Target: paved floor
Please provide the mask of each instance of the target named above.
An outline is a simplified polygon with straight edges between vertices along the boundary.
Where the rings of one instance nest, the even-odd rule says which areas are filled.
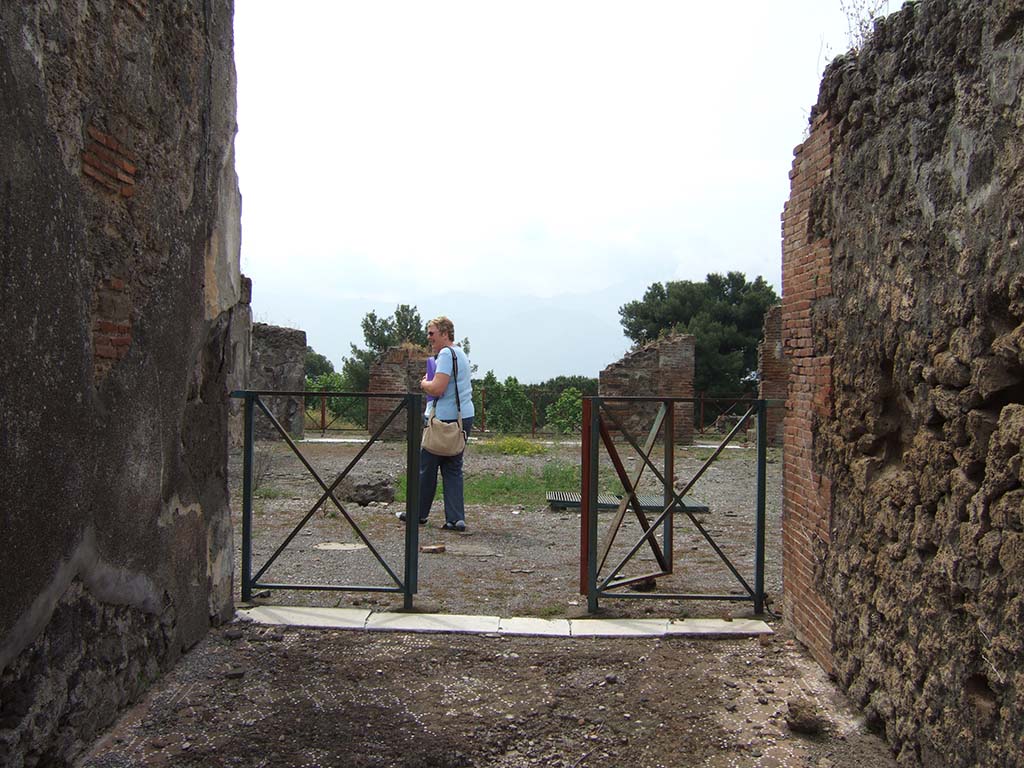
[[[378,612],[362,609],[274,606],[267,605],[238,610],[237,615],[242,620],[264,624],[341,629],[355,629],[385,631],[464,633],[479,634],[577,637],[678,636],[705,637],[747,637],[772,634],[771,628],[763,621],[752,619],[548,619],[529,617],[504,618],[495,616]]]

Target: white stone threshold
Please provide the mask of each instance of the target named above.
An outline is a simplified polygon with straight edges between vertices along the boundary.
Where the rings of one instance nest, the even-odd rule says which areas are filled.
[[[262,605],[238,610],[236,614],[238,620],[270,625],[379,631],[428,632],[535,636],[582,637],[655,637],[676,636],[699,637],[749,637],[773,634],[772,629],[764,621],[753,619],[624,619],[618,618],[548,619],[528,617],[503,618],[498,616],[380,612],[361,609],[273,606]]]

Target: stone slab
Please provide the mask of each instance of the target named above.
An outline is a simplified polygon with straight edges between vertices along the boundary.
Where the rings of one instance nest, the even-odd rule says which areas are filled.
[[[298,626],[329,628],[364,629],[372,612],[367,609],[356,609],[278,606],[257,606],[252,608],[238,610],[238,617],[259,623]]]
[[[394,630],[416,632],[494,633],[499,631],[500,618],[496,616],[487,616],[443,614],[388,613],[373,613],[366,622],[366,630]]]
[[[571,637],[592,636],[609,637],[630,636],[660,636],[666,633],[669,619],[570,619]]]
[[[689,618],[681,620],[670,620],[666,634],[673,635],[700,636],[709,637],[770,635],[774,632],[764,621],[753,619],[704,619]]]
[[[563,636],[567,637],[571,635],[570,621],[566,619],[548,619],[529,617],[513,617],[500,619],[499,631],[501,634],[520,635]]]

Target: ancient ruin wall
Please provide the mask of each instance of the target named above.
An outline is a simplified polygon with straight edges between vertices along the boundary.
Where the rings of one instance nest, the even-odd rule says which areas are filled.
[[[832,669],[832,613],[821,584],[823,562],[831,538],[831,482],[817,458],[817,437],[821,423],[831,417],[831,358],[817,339],[811,308],[827,307],[831,291],[831,243],[823,210],[824,192],[831,174],[831,130],[827,117],[817,116],[810,138],[797,149],[791,175],[792,193],[783,213],[783,293],[781,314],[784,352],[789,364],[789,389],[784,423],[783,510],[783,584],[786,597],[784,609],[786,618],[825,669]]]
[[[1024,338],[1024,132],[1024,9],[1019,2],[932,1],[909,5],[880,24],[861,54],[837,60],[825,74],[809,140],[796,157],[784,252],[784,319],[792,346],[791,417],[786,429],[786,470],[802,477],[820,477],[826,491],[815,498],[826,514],[808,522],[796,516],[786,486],[785,555],[805,561],[830,614],[828,655],[838,680],[882,727],[903,765],[992,766],[1019,763],[1024,722]],[[823,293],[795,285],[804,261]],[[827,243],[827,263],[799,249]],[[787,585],[787,604],[803,599]]]
[[[692,398],[694,394],[693,384],[695,351],[695,338],[690,335],[674,334],[649,343],[599,372],[599,394],[603,397],[655,397],[659,396]],[[652,425],[658,404],[611,404],[610,409],[631,434],[642,443]],[[684,444],[693,443],[693,405],[688,403],[676,403],[674,421],[676,442]]]
[[[252,327],[249,388],[253,390],[292,392],[305,390],[305,371],[306,333],[301,330],[256,323]],[[300,396],[263,396],[261,400],[291,437],[301,439],[304,434],[304,405]],[[255,414],[254,431],[257,439],[279,440],[283,439],[278,431],[264,413]]]
[[[248,389],[251,373],[252,339],[253,328],[251,302],[252,285],[250,278],[241,275],[241,293],[239,301],[233,310],[233,316],[228,343],[229,347],[227,355],[227,387],[230,392]],[[228,404],[229,445],[239,449],[244,443],[244,400],[237,398],[230,398]]]
[[[405,344],[388,349],[370,365],[368,390],[372,393],[388,393],[401,392],[420,393],[419,384],[426,372],[426,361],[430,354],[428,349],[411,344]],[[368,428],[372,435],[391,414],[400,401],[389,398],[370,398],[368,402]],[[407,422],[405,414],[398,414],[382,435],[388,438],[405,438]]]
[[[233,160],[235,121],[231,2],[220,0],[197,4],[95,0],[85,3],[0,3],[0,323],[5,345],[0,361],[0,559],[5,583],[0,604],[0,765],[64,765],[185,650],[232,612],[232,550],[226,474],[226,412],[225,352],[239,291],[239,198]]]
[[[782,445],[783,431],[783,420],[786,412],[785,403],[788,393],[790,365],[784,353],[782,329],[782,305],[775,305],[766,312],[763,325],[762,339],[758,347],[758,398],[777,402],[768,406],[766,415],[768,445],[777,447]]]

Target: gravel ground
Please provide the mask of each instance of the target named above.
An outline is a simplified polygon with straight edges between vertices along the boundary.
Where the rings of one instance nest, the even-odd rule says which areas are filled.
[[[888,751],[793,639],[782,622],[768,614],[775,635],[759,639],[617,638],[548,638],[312,630],[234,623],[216,630],[193,649],[80,761],[84,768],[135,766],[559,766],[566,768],[589,766],[739,766],[841,768],[895,765]],[[469,534],[438,531],[443,515],[437,502],[420,544],[445,546],[444,553],[422,553],[416,610],[497,615],[581,616],[587,607],[578,590],[579,515],[550,511],[542,498],[524,498],[511,505],[468,507]],[[386,575],[341,514],[317,512],[267,573],[266,578],[314,583],[388,584]],[[711,507],[703,522],[743,575],[752,569],[753,450],[731,450],[702,477],[692,493]],[[261,564],[309,510],[318,495],[277,445],[260,447],[273,455],[253,520],[255,560]],[[679,519],[675,535],[675,574],[658,579],[658,591],[743,591],[687,521]],[[601,616],[750,616],[750,603],[618,600],[602,600]],[[401,566],[402,527],[395,519],[396,505],[346,506],[347,511],[386,560]],[[578,446],[556,446],[540,457],[508,457],[469,450],[466,474],[541,471],[546,462],[578,461]],[[779,458],[773,455],[768,466],[767,588],[777,610],[781,602]],[[272,591],[257,602],[399,608],[401,596],[375,593]],[[374,447],[355,473],[362,481],[397,475],[405,465],[400,445]],[[312,463],[328,478],[342,469],[357,449],[349,444],[306,444]],[[689,450],[677,456],[678,475],[695,472],[705,452]],[[633,564],[642,572],[655,564],[650,554]],[[636,540],[640,529],[634,521],[625,528]],[[613,514],[601,513],[602,528]]]

